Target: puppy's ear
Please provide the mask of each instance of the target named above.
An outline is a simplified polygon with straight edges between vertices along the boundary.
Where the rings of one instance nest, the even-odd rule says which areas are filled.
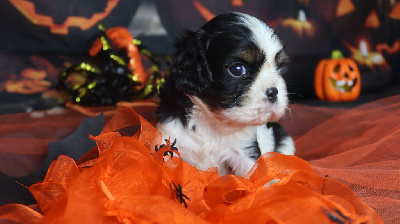
[[[208,43],[208,39],[205,32],[201,29],[199,31],[195,32],[189,30],[185,30],[184,35],[173,44],[177,47],[177,51],[175,55],[174,61],[172,64],[171,78],[175,81],[175,86],[177,90],[186,94],[194,96],[205,90],[210,84],[212,77],[206,58],[206,51]]]

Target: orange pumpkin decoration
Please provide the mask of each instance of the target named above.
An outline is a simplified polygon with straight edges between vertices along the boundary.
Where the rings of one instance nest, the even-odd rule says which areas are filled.
[[[119,2],[119,0],[108,0],[104,10],[104,12],[98,12],[93,14],[90,18],[86,18],[81,16],[70,16],[61,24],[56,24],[53,18],[49,15],[43,15],[38,13],[34,2],[23,0],[10,0],[11,3],[29,20],[33,23],[40,26],[45,26],[49,27],[52,33],[61,34],[68,34],[69,27],[78,27],[82,30],[86,30],[92,27],[100,21],[107,17],[116,6]]]
[[[352,101],[357,99],[360,94],[361,88],[361,79],[359,70],[357,65],[352,59],[343,57],[341,51],[333,51],[331,59],[325,59],[319,62],[316,68],[314,82],[314,86],[317,97],[322,100],[337,101]]]

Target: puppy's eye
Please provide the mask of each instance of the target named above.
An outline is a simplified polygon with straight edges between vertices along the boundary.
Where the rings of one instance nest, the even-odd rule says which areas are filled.
[[[229,68],[230,73],[235,76],[241,76],[246,74],[247,72],[246,66],[242,64],[236,64],[230,67]]]

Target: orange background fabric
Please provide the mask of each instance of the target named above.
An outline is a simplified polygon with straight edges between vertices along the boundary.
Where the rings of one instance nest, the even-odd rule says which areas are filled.
[[[297,223],[300,218],[312,222],[314,218],[324,223],[331,223],[334,218],[345,222],[347,217],[357,223],[365,221],[369,223],[381,223],[380,216],[384,223],[400,223],[400,216],[397,212],[400,208],[400,164],[399,137],[400,95],[386,99],[377,101],[352,109],[337,109],[312,107],[301,105],[292,105],[291,115],[282,121],[288,132],[294,136],[299,158],[274,154],[264,155],[250,173],[244,179],[233,176],[220,177],[213,169],[204,172],[198,171],[175,157],[169,159],[164,156],[165,148],[153,154],[150,146],[156,141],[161,141],[158,134],[143,119],[133,116],[128,116],[128,121],[106,126],[103,135],[94,137],[100,149],[99,158],[78,165],[68,157],[62,156],[52,164],[43,183],[33,185],[29,188],[37,200],[39,209],[34,206],[27,207],[15,204],[6,205],[0,208],[0,218],[17,221],[28,218],[39,221],[62,222],[86,220],[90,223],[121,221],[126,223],[138,221],[137,219],[170,222],[224,222],[241,223],[246,222]],[[71,111],[67,111],[62,115],[55,115],[40,119],[44,121],[42,128],[49,132],[43,139],[62,130],[72,131],[77,122],[66,125],[59,121],[62,117],[78,121],[83,116]],[[5,139],[13,137],[21,138],[35,127],[27,114],[8,115],[21,122],[19,126],[8,123],[8,131],[2,133],[1,137]],[[133,124],[143,122],[139,133],[155,133],[145,136],[120,136],[114,132],[124,124]],[[25,175],[34,171],[35,166],[25,167],[16,173],[17,165],[3,166],[1,171],[10,175]],[[21,157],[9,149],[0,153],[22,164],[31,158]],[[136,109],[147,118],[154,118],[154,106]],[[45,155],[46,149],[43,144],[33,144],[30,150],[39,155]],[[179,184],[182,189],[182,193],[188,197],[186,210],[183,202],[177,197],[178,187],[173,184]],[[262,187],[265,183],[278,178],[282,180],[276,184],[268,187]],[[132,112],[124,110],[122,118]],[[25,133],[17,134],[25,126]],[[21,121],[20,117],[25,117],[25,122]],[[4,145],[0,145],[0,150],[4,150]],[[147,139],[154,135],[156,139]],[[52,127],[49,123],[57,124]]]

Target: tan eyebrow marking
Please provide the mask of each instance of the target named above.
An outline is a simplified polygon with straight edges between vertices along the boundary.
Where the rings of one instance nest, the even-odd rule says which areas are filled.
[[[260,58],[258,50],[250,49],[246,49],[242,51],[241,51],[238,56],[242,59],[248,63],[253,63],[257,62]]]
[[[277,64],[282,63],[289,62],[289,58],[288,56],[282,48],[276,55],[275,58],[275,60]]]

